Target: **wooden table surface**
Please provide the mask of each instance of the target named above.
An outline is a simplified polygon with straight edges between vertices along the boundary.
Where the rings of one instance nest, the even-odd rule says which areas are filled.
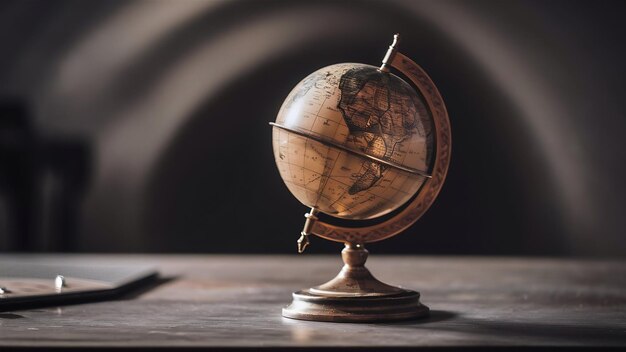
[[[246,347],[392,346],[424,347],[443,346],[539,346],[584,347],[603,346],[626,347],[626,262],[605,260],[563,260],[516,258],[371,256],[367,266],[382,281],[421,291],[423,302],[433,310],[430,318],[411,322],[375,324],[324,323],[290,320],[281,317],[281,308],[290,302],[292,291],[327,281],[337,273],[341,264],[339,256],[318,256],[308,254],[297,256],[152,255],[148,256],[109,255],[37,256],[49,262],[154,264],[164,278],[158,285],[115,301],[24,310],[0,313],[0,346],[23,346],[38,347],[71,346],[127,347],[131,346]]]

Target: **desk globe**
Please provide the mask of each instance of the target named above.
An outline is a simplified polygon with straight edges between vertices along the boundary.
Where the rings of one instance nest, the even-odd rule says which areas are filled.
[[[310,208],[297,247],[301,254],[309,243],[308,235],[313,234],[326,239],[346,243],[342,255],[345,265],[335,278],[325,284],[293,293],[292,304],[283,309],[283,316],[296,319],[344,322],[366,322],[400,320],[428,316],[429,309],[420,302],[420,293],[379,282],[364,266],[368,253],[363,245],[396,235],[412,225],[431,205],[442,186],[449,165],[451,142],[449,120],[442,98],[431,80],[415,62],[397,51],[399,37],[396,33],[380,67],[356,63],[343,63],[325,67],[304,78],[287,96],[273,125],[273,150],[279,173],[291,193],[302,203]],[[342,219],[353,220],[355,227],[335,226],[320,220],[319,213]],[[414,87],[389,71],[394,67],[412,82]],[[384,217],[375,224],[361,225],[363,221]]]

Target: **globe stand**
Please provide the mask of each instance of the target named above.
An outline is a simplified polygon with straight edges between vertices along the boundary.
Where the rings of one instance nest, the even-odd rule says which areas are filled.
[[[335,278],[324,284],[311,288],[293,293],[293,302],[282,310],[282,316],[293,319],[338,322],[373,322],[405,320],[429,316],[429,308],[420,303],[420,293],[388,285],[376,279],[364,265],[368,256],[368,251],[360,244],[347,243],[341,253],[345,265]]]
[[[376,280],[365,266],[368,253],[362,244],[380,241],[396,235],[407,229],[419,219],[433,203],[442,187],[449,167],[451,148],[451,133],[448,115],[440,93],[430,78],[422,68],[409,58],[396,50],[400,35],[395,34],[393,42],[386,53],[379,71],[389,73],[391,68],[395,68],[412,82],[425,101],[433,122],[433,139],[435,143],[434,162],[430,174],[407,168],[394,162],[354,150],[343,145],[279,123],[270,123],[275,133],[282,130],[286,133],[319,142],[333,148],[391,167],[418,175],[425,178],[424,182],[416,195],[400,210],[392,217],[376,224],[359,227],[347,227],[333,225],[320,220],[317,216],[320,210],[313,206],[310,212],[305,215],[306,221],[298,243],[298,250],[301,254],[309,244],[308,235],[314,235],[328,240],[345,243],[342,256],[345,265],[335,278],[322,285],[293,293],[293,302],[282,310],[283,317],[304,320],[343,322],[372,322],[404,320],[428,316],[429,308],[420,303],[420,296],[418,292],[388,285]],[[281,159],[285,156],[275,152],[277,158]]]

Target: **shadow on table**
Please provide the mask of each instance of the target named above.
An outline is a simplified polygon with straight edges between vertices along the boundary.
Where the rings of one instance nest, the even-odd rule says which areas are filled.
[[[396,324],[419,324],[428,323],[441,322],[455,318],[459,315],[455,312],[440,310],[431,310],[429,316],[423,319],[412,321],[400,322]]]
[[[133,289],[119,296],[116,300],[132,300],[137,298],[163,285],[176,280],[180,277],[174,276],[171,277],[158,277],[151,281]]]
[[[446,311],[433,310],[428,318],[419,320],[391,323],[375,324],[382,327],[420,331],[424,330],[454,332],[476,335],[490,336],[486,343],[494,343],[501,339],[510,340],[517,337],[522,347],[531,337],[534,344],[551,344],[555,343],[573,345],[579,344],[583,345],[596,344],[600,346],[622,345],[626,344],[626,333],[622,326],[608,324],[610,323],[590,319],[587,324],[577,324],[561,322],[548,322],[539,318],[535,321],[514,321],[515,317],[510,320],[482,319],[464,317],[458,313]]]

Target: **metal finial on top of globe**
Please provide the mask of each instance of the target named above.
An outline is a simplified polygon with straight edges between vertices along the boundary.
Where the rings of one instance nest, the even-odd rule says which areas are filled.
[[[429,309],[419,302],[419,293],[387,285],[375,279],[364,266],[367,255],[364,244],[381,240],[398,234],[413,224],[432,204],[443,184],[449,166],[451,142],[449,119],[439,92],[425,72],[410,59],[397,51],[399,37],[396,33],[380,67],[355,63],[336,64],[319,69],[302,80],[285,99],[273,127],[273,149],[279,172],[288,189],[303,204],[311,208],[297,244],[301,253],[309,243],[308,236],[313,234],[326,239],[346,243],[342,255],[345,265],[337,277],[326,284],[294,293],[294,302],[283,310],[283,316],[297,319],[339,321],[372,321],[407,319],[427,315]],[[320,220],[319,213],[355,221],[355,227],[335,226]],[[374,219],[393,212],[392,216],[373,225],[359,226],[359,220]],[[391,72],[390,67],[395,68],[412,82],[413,86]]]

